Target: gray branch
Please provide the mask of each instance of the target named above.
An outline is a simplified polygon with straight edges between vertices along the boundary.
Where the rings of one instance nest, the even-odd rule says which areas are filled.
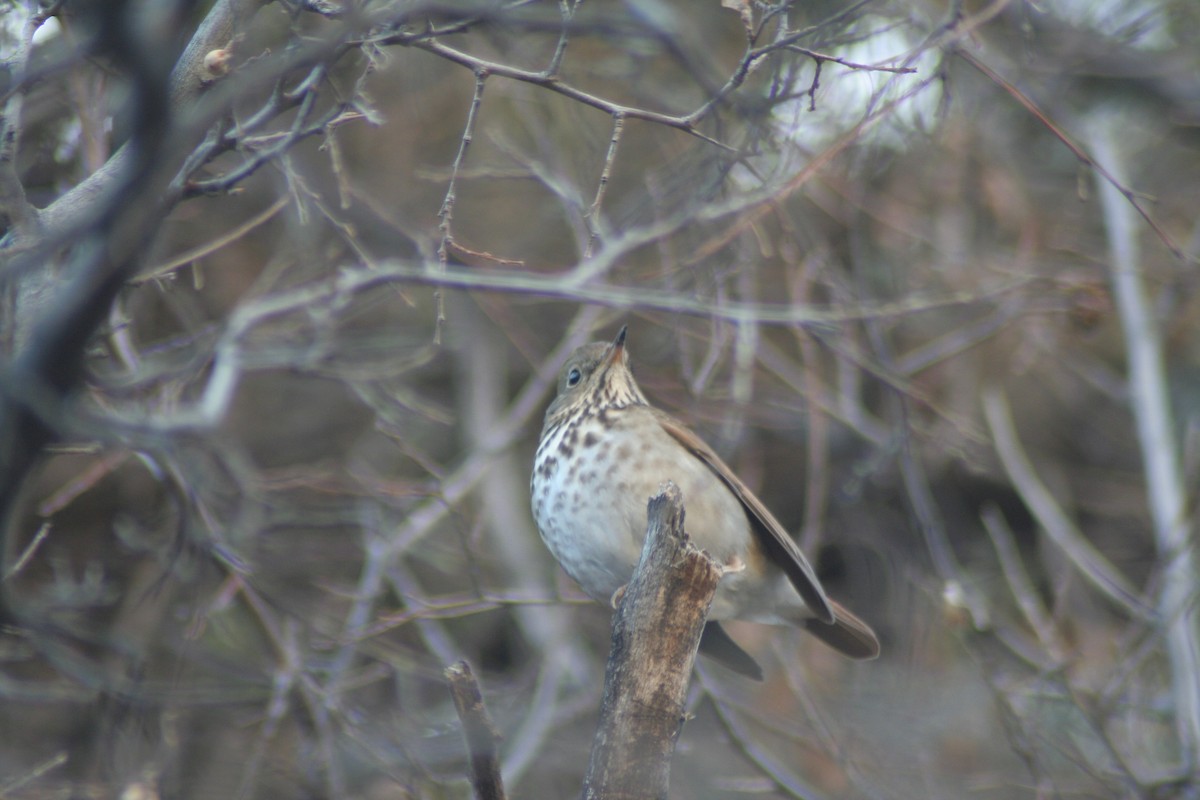
[[[1173,677],[1178,732],[1184,763],[1194,771],[1200,763],[1200,645],[1197,640],[1200,615],[1197,611],[1198,572],[1179,455],[1179,447],[1168,392],[1161,337],[1143,286],[1137,244],[1135,212],[1128,199],[1113,181],[1098,181],[1111,257],[1111,279],[1124,334],[1129,368],[1130,398],[1142,454],[1147,492],[1163,578],[1159,606]],[[1096,160],[1106,166],[1118,184],[1126,185],[1124,158],[1118,145],[1114,119],[1099,118],[1086,127]]]

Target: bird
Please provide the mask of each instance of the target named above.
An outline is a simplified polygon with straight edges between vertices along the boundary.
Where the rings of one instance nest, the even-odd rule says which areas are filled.
[[[733,619],[800,627],[852,660],[874,659],[881,653],[878,638],[870,626],[826,594],[812,566],[777,519],[708,444],[681,421],[649,403],[629,368],[626,325],[611,343],[595,342],[576,348],[559,371],[556,395],[547,408],[534,460],[530,487],[532,512],[543,541],[567,574],[594,600],[613,603],[629,581],[640,556],[646,533],[648,499],[669,479],[681,489],[687,514],[685,529],[692,542],[725,567],[700,643],[700,651],[742,675],[761,681],[762,669],[723,629],[720,622]]]

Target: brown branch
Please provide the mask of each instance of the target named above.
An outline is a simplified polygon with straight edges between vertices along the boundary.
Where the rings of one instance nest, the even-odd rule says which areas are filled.
[[[626,119],[637,119],[677,129],[729,152],[737,152],[735,148],[704,133],[694,126],[698,119],[697,113],[681,116],[648,110],[615,102],[567,84],[555,75],[513,67],[503,63],[484,59],[455,49],[435,40],[423,40],[412,34],[390,34],[379,39],[376,44],[407,44],[427,51],[472,70],[476,75],[485,74],[516,80],[550,90],[573,100],[615,116],[619,114]]]
[[[469,757],[469,771],[476,798],[480,800],[502,800],[506,797],[501,776],[497,747],[500,736],[493,723],[485,705],[477,682],[467,662],[460,661],[444,670],[444,674],[460,720],[463,725],[463,733]]]
[[[610,180],[625,125],[625,116],[621,113],[613,114],[613,127],[608,149],[593,201],[585,216],[588,227],[588,241],[584,254],[585,260],[592,257],[607,228],[607,224],[601,219],[600,213]]]
[[[689,542],[683,529],[684,513],[681,491],[669,481],[649,503],[647,537],[638,565],[620,603],[615,616],[600,717],[582,795],[587,800],[610,798],[667,798],[669,764],[683,721],[687,688],[706,617],[724,568]]]
[[[193,263],[241,238],[272,218],[291,202],[289,197],[281,197],[269,207],[254,217],[233,229],[197,247],[189,249],[165,262],[148,269],[137,277],[130,280],[127,285],[135,286],[152,281],[160,280],[179,268]]]
[[[881,64],[865,64],[852,61],[826,53],[819,52],[795,45],[787,45],[786,49],[806,56],[817,62],[818,66],[824,62],[834,63],[852,70],[871,71],[898,74],[916,74],[917,68],[902,66],[885,66]]]

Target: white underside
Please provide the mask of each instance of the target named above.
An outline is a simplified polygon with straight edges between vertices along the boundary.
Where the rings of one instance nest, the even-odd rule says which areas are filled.
[[[626,447],[604,451],[596,444],[582,452],[590,459],[572,475],[562,460],[542,475],[535,468],[531,488],[534,517],[544,541],[566,572],[593,598],[606,603],[619,588],[627,584],[641,555],[647,523],[647,502],[667,479],[674,482],[682,492],[685,511],[685,529],[695,545],[727,566],[748,565],[747,541],[753,535],[742,504],[720,478],[701,460],[691,456],[650,417],[636,414],[630,430],[629,415],[617,415],[615,426],[633,434],[625,437]],[[708,617],[715,619],[744,619],[778,625],[807,616],[804,604],[781,570],[770,565],[763,581],[756,570],[730,571],[722,580]],[[576,448],[580,448],[588,432],[605,433],[595,420],[575,433]],[[569,433],[564,426],[543,446],[557,451],[561,439]],[[714,519],[738,520],[736,525],[715,525]],[[655,458],[651,453],[675,453],[672,459]],[[646,477],[640,481],[631,477],[636,473]]]

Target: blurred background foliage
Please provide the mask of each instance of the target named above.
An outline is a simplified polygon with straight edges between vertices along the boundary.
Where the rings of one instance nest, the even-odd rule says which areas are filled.
[[[767,665],[767,681],[755,685],[700,660],[673,772],[673,796],[847,798],[1198,797],[1195,674],[1171,643],[1195,641],[1196,576],[1189,560],[1200,391],[1196,254],[1200,247],[1200,9],[1190,0],[1000,2],[411,2],[407,0],[101,4],[12,2],[2,6],[4,129],[13,143],[0,163],[4,363],[18,364],[77,277],[126,225],[150,230],[82,352],[85,362],[64,407],[45,413],[55,441],[7,490],[0,683],[0,795],[16,797],[467,797],[465,754],[441,670],[462,657],[474,665],[503,738],[504,774],[513,797],[565,797],[579,791],[607,656],[609,613],[584,599],[542,548],[528,510],[528,469],[557,368],[571,348],[629,325],[633,368],[651,400],[697,427],[799,538],[833,595],[877,627],[885,650],[879,661],[851,664],[794,631],[733,624],[734,636]],[[1159,334],[1177,483],[1186,494],[1175,523],[1189,545],[1172,551],[1157,533],[1128,349],[1113,280],[1119,214],[1132,215],[1136,271]],[[123,145],[150,155],[170,187],[131,203],[119,192],[80,195]],[[234,36],[196,56],[185,45],[216,14],[235,14]],[[1119,213],[1106,208],[1093,159],[1127,192]],[[105,223],[59,224],[55,209],[106,211]],[[158,148],[137,140],[138,116],[160,113]],[[144,102],[177,63],[169,107]],[[10,368],[5,397],[41,396]]]

